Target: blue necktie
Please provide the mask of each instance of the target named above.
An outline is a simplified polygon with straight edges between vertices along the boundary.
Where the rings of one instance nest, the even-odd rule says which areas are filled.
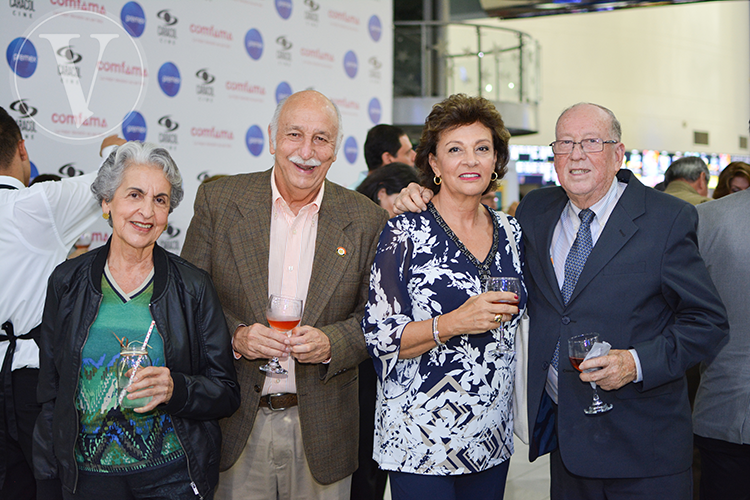
[[[561,291],[565,305],[567,305],[571,297],[584,266],[593,246],[590,224],[596,214],[591,209],[584,209],[578,215],[581,221],[576,238],[566,258],[565,267],[564,283]],[[551,364],[558,370],[560,340],[558,340]]]

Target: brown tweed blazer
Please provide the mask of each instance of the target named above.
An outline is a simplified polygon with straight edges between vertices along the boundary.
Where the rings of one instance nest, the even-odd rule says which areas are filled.
[[[358,423],[358,364],[368,356],[360,324],[368,294],[370,267],[375,255],[379,235],[387,220],[387,213],[365,197],[326,180],[325,191],[319,214],[315,254],[308,294],[301,324],[314,326],[324,331],[331,341],[332,356],[329,364],[296,364],[296,381],[304,448],[312,475],[321,484],[330,484],[351,474],[357,469]],[[210,273],[219,295],[231,333],[240,325],[267,324],[265,310],[268,294],[268,266],[271,208],[271,169],[265,172],[237,175],[200,186],[195,200],[194,215],[187,233],[181,256]],[[242,398],[240,409],[232,416],[221,421],[223,436],[220,470],[230,469],[242,453],[254,423],[265,375],[259,368],[266,360],[250,361],[243,358],[235,362]],[[345,255],[339,255],[338,247],[346,249]]]

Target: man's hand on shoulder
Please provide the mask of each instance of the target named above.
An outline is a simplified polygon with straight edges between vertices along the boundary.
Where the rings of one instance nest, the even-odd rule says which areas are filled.
[[[102,141],[100,149],[100,157],[104,149],[110,146],[114,146],[115,145],[120,146],[128,142],[124,139],[119,137],[115,134],[114,134],[107,137]]]
[[[232,347],[235,352],[250,360],[261,359],[269,359],[273,357],[281,357],[288,356],[291,351],[290,347],[284,343],[287,339],[286,335],[263,325],[257,323],[250,326],[242,326],[238,327],[234,334],[232,341]]]
[[[320,330],[311,326],[304,325],[297,327],[293,330],[290,338],[286,339],[286,342],[291,349],[291,355],[301,363],[321,363],[330,360],[331,356],[331,347],[330,340],[326,334]]]
[[[434,194],[431,190],[416,183],[410,183],[408,186],[402,189],[394,203],[394,213],[401,214],[408,212],[413,212],[420,213],[428,208],[426,203],[430,201]]]
[[[599,367],[602,369],[588,373],[581,373],[580,378],[583,382],[594,382],[603,389],[608,391],[618,389],[635,380],[637,375],[635,361],[632,354],[627,350],[610,350],[609,355],[591,359],[581,363],[580,368],[583,370]]]

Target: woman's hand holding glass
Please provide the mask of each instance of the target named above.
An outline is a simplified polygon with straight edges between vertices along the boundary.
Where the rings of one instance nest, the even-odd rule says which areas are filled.
[[[519,296],[521,288],[519,277],[489,277],[485,285],[486,292],[495,291],[500,291],[513,294],[513,298],[509,299],[503,299],[504,302],[515,304],[519,303]],[[492,331],[500,333],[500,339],[496,338],[498,345],[494,352],[501,353],[510,353],[514,352],[513,346],[514,340],[505,324],[496,328]],[[495,317],[497,323],[505,323],[513,318],[503,319]],[[516,306],[516,314],[518,310]]]
[[[149,403],[139,408],[132,410],[138,413],[145,413],[150,411],[160,404],[169,402],[173,393],[174,383],[169,368],[165,367],[151,367],[139,368],[130,385],[127,389],[128,393],[126,397],[130,400],[151,397]]]
[[[441,317],[441,325],[445,323],[442,318],[450,316],[450,324],[455,327],[452,331],[455,335],[483,333],[498,328],[499,323],[510,321],[513,315],[518,314],[518,295],[512,292],[490,291],[469,298],[466,302],[454,311]]]

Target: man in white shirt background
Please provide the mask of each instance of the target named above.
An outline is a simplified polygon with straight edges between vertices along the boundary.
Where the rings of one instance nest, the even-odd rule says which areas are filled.
[[[2,279],[0,290],[0,359],[2,363],[0,371],[0,498],[19,500],[36,498],[36,488],[31,465],[31,435],[40,408],[36,401],[36,387],[39,364],[39,352],[35,339],[41,322],[48,277],[56,266],[64,261],[75,241],[95,220],[101,211],[89,189],[95,173],[53,182],[39,183],[30,188],[30,158],[18,125],[4,108],[0,108],[0,229],[0,275]],[[103,140],[101,153],[110,153],[104,149],[126,142],[114,135]]]

